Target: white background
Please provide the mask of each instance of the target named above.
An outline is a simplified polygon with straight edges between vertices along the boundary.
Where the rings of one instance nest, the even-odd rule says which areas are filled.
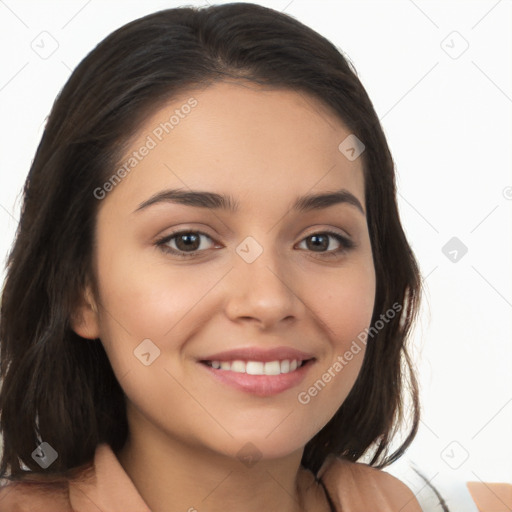
[[[397,167],[401,220],[420,264],[426,291],[419,324],[414,332],[414,356],[418,366],[423,413],[420,431],[407,455],[432,478],[434,485],[444,478],[512,482],[512,333],[511,238],[512,183],[511,168],[512,114],[512,5],[510,0],[453,1],[402,0],[388,1],[328,1],[274,0],[257,3],[288,13],[327,37],[351,59],[379,115]],[[19,196],[54,99],[73,70],[91,49],[113,30],[134,19],[157,10],[184,5],[200,6],[205,2],[139,1],[26,1],[0,0],[1,65],[0,70],[0,221],[2,266],[14,236],[20,207]],[[454,235],[469,249],[453,263],[441,250]],[[51,49],[57,49],[49,56],[37,54]]]

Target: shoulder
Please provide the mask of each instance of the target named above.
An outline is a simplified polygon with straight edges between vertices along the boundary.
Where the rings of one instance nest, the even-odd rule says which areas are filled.
[[[333,499],[338,501],[339,506],[349,507],[353,506],[355,510],[367,510],[372,508],[384,512],[423,512],[413,492],[402,482],[392,475],[386,472],[362,463],[355,463],[330,454],[317,475],[324,483]]]
[[[10,482],[6,484],[0,485],[0,511],[5,512],[72,512],[68,498],[68,490],[61,485],[54,485],[46,483],[38,483],[34,481],[21,481],[17,482]]]

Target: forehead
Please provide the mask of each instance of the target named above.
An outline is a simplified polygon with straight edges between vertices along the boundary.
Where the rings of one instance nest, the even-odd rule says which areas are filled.
[[[121,183],[116,186],[109,199],[133,206],[159,190],[172,187],[199,189],[231,193],[247,202],[256,197],[267,200],[294,197],[305,193],[345,188],[357,195],[364,206],[363,162],[361,158],[351,161],[339,149],[339,145],[350,135],[350,131],[336,115],[321,101],[305,93],[289,89],[274,89],[243,81],[216,82],[208,87],[191,89],[158,108],[140,128],[118,166],[124,166],[126,170]]]

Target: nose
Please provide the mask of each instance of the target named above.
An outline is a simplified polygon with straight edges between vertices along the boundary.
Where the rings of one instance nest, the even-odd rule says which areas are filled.
[[[227,295],[226,306],[226,314],[232,321],[237,322],[249,320],[259,324],[262,328],[266,329],[277,326],[280,322],[296,320],[303,314],[305,306],[300,297],[300,283],[293,272],[292,266],[277,255],[275,250],[264,248],[254,260],[254,248],[249,245],[252,257],[246,258],[243,251],[234,253],[234,268],[228,278],[225,291]],[[241,244],[242,248],[248,247]]]

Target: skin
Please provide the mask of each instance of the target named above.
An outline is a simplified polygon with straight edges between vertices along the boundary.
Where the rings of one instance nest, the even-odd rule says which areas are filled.
[[[181,95],[158,110],[133,138],[126,157],[140,148],[155,129],[193,96],[199,102],[100,203],[96,225],[95,276],[99,284],[99,297],[88,290],[73,329],[84,338],[100,338],[126,397],[130,437],[117,457],[152,511],[225,510],[262,511],[330,510],[320,487],[304,488],[306,471],[299,465],[305,444],[331,419],[350,391],[362,366],[364,343],[359,353],[305,406],[296,397],[319,379],[370,324],[375,300],[375,273],[365,213],[346,203],[300,214],[291,210],[291,203],[300,195],[346,189],[357,198],[365,210],[362,158],[350,162],[337,147],[351,133],[340,120],[317,99],[291,90],[266,88],[242,81],[222,82]],[[217,382],[197,363],[201,357],[232,348],[255,346],[270,348],[284,345],[312,353],[316,359],[302,384],[271,397],[256,396]],[[133,213],[142,202],[166,188],[197,189],[232,195],[241,205],[238,213],[164,202]],[[204,231],[196,257],[184,258],[166,253],[154,244],[170,232],[188,229]],[[355,247],[328,259],[325,254],[342,246],[330,236],[317,248],[310,237],[328,228],[354,241]],[[148,337],[160,349],[160,355],[147,367],[133,354],[137,346]],[[249,265],[235,250],[247,236],[253,237],[264,251]],[[236,453],[250,441],[262,457],[250,468],[241,462]],[[167,246],[185,251],[177,236]]]

